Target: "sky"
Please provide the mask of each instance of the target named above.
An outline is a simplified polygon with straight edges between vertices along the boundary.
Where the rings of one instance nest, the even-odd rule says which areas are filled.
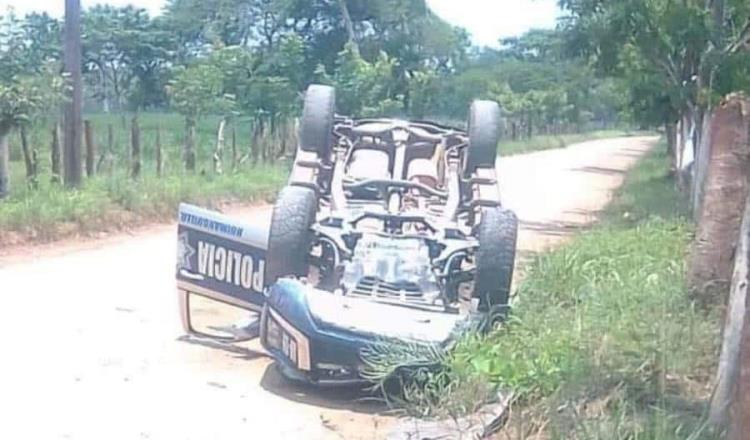
[[[478,45],[496,46],[499,38],[517,36],[532,28],[552,28],[560,13],[555,0],[427,0],[432,9],[442,18],[450,23],[464,27],[472,34],[473,42]],[[64,0],[0,0],[0,12],[4,12],[11,5],[20,15],[32,11],[46,11],[52,15],[62,17],[64,9]],[[159,13],[166,0],[81,0],[83,8],[98,3],[106,3],[119,6],[131,4],[148,9],[153,16]]]

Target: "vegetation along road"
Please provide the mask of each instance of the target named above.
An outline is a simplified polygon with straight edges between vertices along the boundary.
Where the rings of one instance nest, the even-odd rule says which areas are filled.
[[[256,342],[232,351],[195,343],[182,339],[173,277],[174,267],[175,227],[171,225],[144,230],[134,236],[111,237],[101,241],[66,243],[5,251],[0,257],[0,285],[24,286],[23,292],[5,296],[0,313],[0,342],[4,348],[4,373],[0,378],[0,387],[7,396],[15,396],[14,409],[17,416],[7,418],[0,429],[0,438],[23,431],[31,438],[182,438],[282,438],[331,439],[380,438],[386,436],[393,422],[376,404],[353,403],[353,395],[300,388],[282,380]],[[655,137],[631,137],[587,142],[564,149],[545,151],[498,160],[505,203],[517,212],[522,222],[520,247],[527,252],[547,248],[593,220],[623,180],[624,172],[656,143]],[[250,222],[267,223],[270,211],[266,206],[230,212]],[[37,420],[37,414],[45,414],[45,421]]]

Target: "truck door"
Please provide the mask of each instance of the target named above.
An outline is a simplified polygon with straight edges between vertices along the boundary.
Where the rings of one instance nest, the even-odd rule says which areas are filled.
[[[264,276],[268,231],[268,226],[245,224],[222,214],[183,203],[179,209],[176,275],[183,328],[189,333],[218,339],[237,340],[236,335],[226,329],[234,324],[238,319],[260,313],[264,303]]]

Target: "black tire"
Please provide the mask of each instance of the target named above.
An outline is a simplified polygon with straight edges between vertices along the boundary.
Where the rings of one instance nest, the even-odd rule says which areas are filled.
[[[309,188],[297,186],[288,186],[281,191],[276,202],[272,216],[265,266],[265,284],[272,285],[278,278],[291,275],[301,277],[306,276],[309,268],[309,253],[312,237],[311,227],[316,220],[317,206],[317,197],[315,192]]]
[[[479,246],[475,256],[475,264],[476,268],[474,294],[479,300],[479,311],[493,314],[493,320],[502,319],[507,315],[511,287],[515,262],[518,224],[518,219],[512,211],[497,207],[489,207],[482,210],[481,221],[478,227],[477,236]]]
[[[468,126],[469,143],[465,165],[464,172],[467,177],[473,173],[479,167],[494,167],[497,154],[498,145],[501,135],[501,124],[502,122],[500,106],[494,101],[475,100],[470,107]]]
[[[333,87],[313,84],[309,86],[305,94],[303,113],[300,123],[299,136],[299,145],[302,150],[317,153],[320,158],[329,160],[333,141],[333,129],[335,113],[335,91]]]

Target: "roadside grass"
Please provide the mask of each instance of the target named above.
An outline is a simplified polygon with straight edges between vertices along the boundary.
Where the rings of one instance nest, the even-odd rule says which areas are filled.
[[[507,156],[527,153],[537,151],[560,148],[564,148],[572,144],[588,141],[608,138],[632,136],[637,133],[630,131],[613,129],[611,130],[605,130],[593,131],[575,134],[547,135],[540,135],[527,139],[515,141],[501,141],[498,150],[500,156]]]
[[[461,340],[453,351],[442,355],[445,368],[410,389],[401,402],[412,414],[456,418],[455,410],[447,411],[444,407],[474,409],[481,394],[463,392],[477,389],[476,383],[486,383],[514,393],[515,402],[505,431],[509,438],[593,439],[710,439],[703,420],[718,339],[718,319],[693,305],[686,292],[684,258],[692,230],[685,213],[685,204],[667,176],[664,148],[657,148],[635,166],[598,225],[556,250],[535,258],[520,286],[510,322],[485,336],[474,334]]]
[[[232,171],[231,146],[231,123],[225,134],[224,174],[213,173],[212,158],[219,118],[212,116],[201,118],[196,130],[197,173],[185,173],[181,157],[185,131],[184,120],[180,115],[168,113],[141,113],[138,117],[141,133],[142,175],[135,180],[128,177],[131,115],[99,114],[87,115],[94,125],[94,135],[100,156],[107,149],[108,125],[112,126],[114,137],[108,160],[94,178],[84,178],[82,187],[74,191],[65,190],[60,184],[52,182],[50,155],[52,121],[38,120],[29,131],[29,145],[39,152],[38,187],[32,189],[26,181],[18,132],[11,137],[11,192],[8,198],[0,202],[0,245],[20,244],[30,241],[49,241],[73,235],[81,235],[125,229],[149,222],[166,220],[173,217],[180,202],[196,203],[212,207],[231,201],[249,202],[271,198],[287,179],[287,165],[280,163],[250,165],[249,160]],[[238,156],[246,153],[250,146],[250,121],[235,121]],[[165,159],[162,177],[156,177],[156,133],[158,129],[161,133],[161,143]]]
[[[0,202],[0,246],[33,241],[49,241],[73,235],[82,235],[124,229],[152,221],[160,221],[172,217],[181,200],[211,206],[230,201],[253,201],[270,197],[284,184],[287,166],[280,163],[250,165],[248,160],[232,171],[231,145],[233,131],[238,155],[247,154],[251,145],[251,122],[246,119],[236,119],[229,124],[225,133],[224,174],[218,175],[213,172],[212,159],[220,117],[207,116],[200,119],[196,128],[197,173],[191,175],[183,170],[182,149],[185,136],[184,118],[176,113],[143,112],[138,115],[141,143],[142,175],[137,181],[128,177],[130,162],[130,129],[132,114],[89,114],[84,117],[92,122],[95,142],[98,148],[97,163],[104,152],[108,152],[96,176],[84,179],[82,187],[75,191],[68,191],[51,181],[50,153],[52,120],[43,118],[32,124],[28,132],[29,145],[37,151],[39,156],[37,186],[33,190],[26,181],[18,131],[11,136],[11,192],[8,198]],[[548,147],[551,142],[569,142],[622,135],[620,131],[603,131],[553,138],[543,136],[514,144],[519,152]],[[164,160],[162,178],[156,175],[156,138],[159,130]],[[111,149],[108,149],[108,129],[111,125],[113,136]],[[274,138],[264,142],[278,142]]]
[[[142,112],[137,115],[141,133],[141,155],[145,169],[152,169],[155,161],[155,145],[157,129],[161,131],[161,140],[163,151],[167,157],[165,165],[167,171],[182,169],[181,153],[186,131],[184,118],[177,113],[157,112]],[[84,120],[90,120],[93,128],[94,139],[100,153],[106,151],[108,143],[108,126],[112,126],[113,136],[112,154],[115,166],[126,167],[129,156],[132,114],[128,113],[106,114],[102,113],[84,114]],[[208,115],[198,119],[196,129],[196,160],[199,168],[211,166],[211,156],[216,140],[216,134],[220,117]],[[48,167],[52,137],[53,120],[49,118],[40,118],[29,128],[29,144],[39,150],[40,162]],[[227,127],[226,136],[226,150],[230,149],[232,126],[236,127],[237,149],[244,153],[250,147],[251,131],[251,122],[245,118],[234,120]],[[11,161],[22,161],[19,132],[15,130],[10,139]]]
[[[0,244],[6,245],[34,241],[49,241],[67,236],[128,229],[148,222],[172,219],[180,202],[195,203],[210,207],[233,201],[250,202],[272,198],[286,180],[287,172],[282,165],[252,167],[221,175],[197,173],[193,174],[184,173],[168,175],[158,178],[154,175],[146,175],[137,180],[130,179],[124,171],[101,175],[84,181],[80,189],[71,191],[42,178],[37,189],[30,189],[23,182],[21,166],[14,166],[16,188],[9,198],[0,203]]]

